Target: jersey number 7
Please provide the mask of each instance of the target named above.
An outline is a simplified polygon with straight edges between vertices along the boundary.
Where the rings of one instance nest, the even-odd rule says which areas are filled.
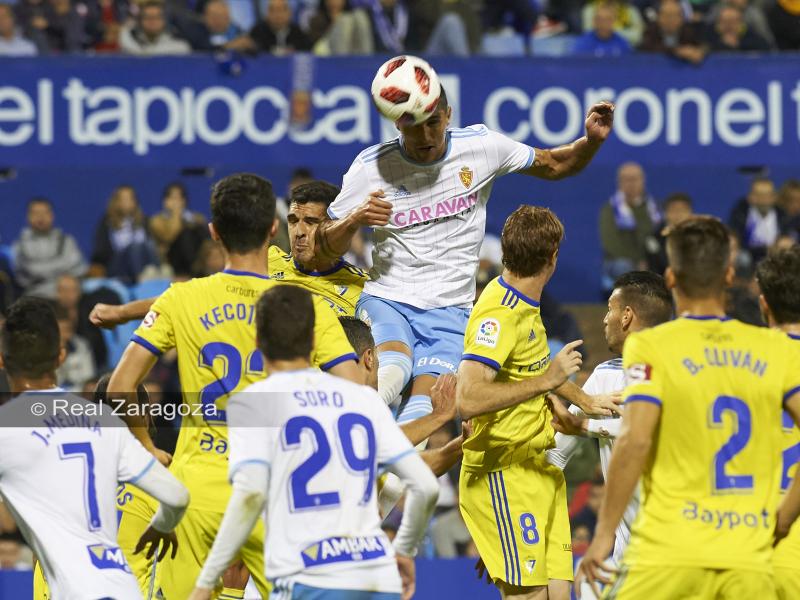
[[[84,463],[84,501],[89,531],[95,531],[101,529],[101,525],[96,488],[95,471],[95,460],[91,443],[87,442],[79,443],[65,443],[58,446],[60,456],[61,460],[76,459],[82,459]]]

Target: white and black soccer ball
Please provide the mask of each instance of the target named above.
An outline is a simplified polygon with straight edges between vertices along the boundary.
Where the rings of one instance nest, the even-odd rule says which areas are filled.
[[[438,104],[441,91],[439,79],[436,73],[429,63],[415,56],[404,55],[391,58],[379,68],[372,82],[371,92],[374,103],[383,116],[401,125],[420,124],[433,114]]]

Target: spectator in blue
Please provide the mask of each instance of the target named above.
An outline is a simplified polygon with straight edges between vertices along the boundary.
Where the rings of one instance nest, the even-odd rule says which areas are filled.
[[[607,3],[603,3],[596,6],[594,11],[592,31],[586,32],[577,39],[573,50],[574,54],[600,57],[621,56],[631,53],[631,47],[628,41],[614,30],[616,15],[615,7]]]
[[[182,34],[190,44],[193,50],[202,51],[212,51],[225,47],[228,43],[242,35],[242,30],[232,21],[230,8],[226,0],[209,0],[204,4],[202,22],[195,19],[179,19],[179,28]]]
[[[109,201],[105,215],[98,224],[95,234],[94,250],[91,259],[90,276],[109,277],[117,278],[126,283],[134,283],[146,266],[159,264],[156,251],[146,229],[146,221],[133,188],[126,184],[115,189]]]
[[[729,225],[737,237],[743,250],[747,251],[751,257],[754,264],[766,256],[768,249],[776,243],[781,237],[790,235],[790,229],[789,220],[786,214],[777,204],[777,196],[774,185],[771,179],[761,176],[753,179],[747,196],[743,198],[734,206],[729,218]]]
[[[35,56],[38,52],[34,43],[23,37],[16,27],[16,21],[14,13],[10,5],[4,3],[0,3],[0,56]]]

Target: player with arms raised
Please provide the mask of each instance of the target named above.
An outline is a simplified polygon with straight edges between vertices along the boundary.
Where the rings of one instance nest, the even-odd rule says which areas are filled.
[[[430,390],[438,374],[455,371],[463,346],[463,333],[474,298],[479,249],[484,236],[487,204],[495,178],[514,172],[554,181],[577,174],[588,164],[612,130],[613,105],[602,102],[591,107],[586,122],[586,135],[570,144],[552,149],[537,149],[515,141],[482,125],[449,129],[451,111],[443,87],[435,111],[422,124],[398,124],[400,137],[369,148],[358,155],[344,177],[341,193],[328,211],[334,221],[317,229],[317,251],[334,258],[346,252],[355,233],[363,226],[374,227],[373,267],[357,308],[357,316],[370,320],[380,357],[379,391],[386,404],[393,403],[413,375],[414,381],[410,398],[399,418],[402,423],[430,413]]]
[[[604,598],[668,600],[691,597],[729,600],[776,597],[771,565],[773,537],[783,538],[800,510],[800,481],[796,480],[778,510],[782,448],[781,421],[782,405],[800,423],[800,347],[783,332],[750,326],[725,316],[725,290],[734,277],[728,231],[718,219],[706,216],[690,218],[674,228],[668,236],[666,282],[673,292],[678,319],[631,335],[626,341],[622,357],[627,381],[622,431],[614,447],[608,473],[607,488],[592,543],[578,569],[577,580],[608,580],[599,572],[614,543],[614,533],[641,475],[643,498],[618,577]]]

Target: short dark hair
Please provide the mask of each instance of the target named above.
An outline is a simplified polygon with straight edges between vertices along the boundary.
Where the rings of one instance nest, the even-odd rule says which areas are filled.
[[[213,186],[211,198],[211,220],[224,246],[229,252],[243,254],[265,246],[275,217],[276,201],[272,186],[268,180],[250,173],[238,173],[224,178]]]
[[[502,260],[504,266],[517,276],[526,277],[534,276],[540,273],[550,261],[559,248],[564,236],[564,227],[556,215],[547,208],[527,205],[521,205],[507,218],[501,234]]]
[[[441,110],[446,112],[449,106],[449,104],[446,92],[444,86],[440,84],[440,92],[439,101],[436,110]]]
[[[53,206],[52,202],[48,199],[44,197],[34,197],[29,200],[27,204],[28,211],[35,204],[46,204],[53,211]]]
[[[711,216],[704,215],[692,217],[674,227],[667,237],[667,249],[668,263],[676,277],[678,289],[689,298],[702,298],[724,291],[726,271],[730,263],[730,242],[729,231],[719,219]]]
[[[108,394],[108,386],[111,379],[112,373],[105,373],[97,381],[94,393],[94,400],[99,403],[106,403],[109,401]],[[140,383],[137,387],[137,401],[142,405],[149,405],[149,393],[144,383]]]
[[[614,282],[614,290],[620,290],[620,298],[624,304],[632,307],[646,326],[652,327],[668,321],[673,317],[673,305],[670,293],[662,276],[649,271],[632,271],[621,276]]]
[[[681,192],[677,192],[669,195],[664,201],[664,209],[668,208],[670,205],[680,203],[688,205],[691,210],[693,207],[693,203],[691,197],[687,193]]]
[[[265,292],[258,301],[256,307],[257,347],[270,360],[289,360],[299,358],[309,358],[313,347],[315,316],[314,304],[311,293],[303,288],[294,285],[287,284],[276,286]]]
[[[295,187],[292,191],[290,197],[290,203],[295,203],[301,205],[311,203],[317,203],[322,204],[327,207],[331,205],[340,192],[338,187],[322,180],[316,180],[311,182],[302,184]]]
[[[183,197],[188,202],[188,194],[186,186],[182,182],[178,181],[172,181],[165,186],[162,192],[162,199],[166,198],[173,189],[178,189]],[[208,0],[207,4],[208,3],[219,1],[225,1],[223,0]]]
[[[788,248],[772,251],[757,267],[756,276],[762,293],[772,313],[778,324],[800,323],[800,245],[795,245]]]
[[[343,328],[346,336],[348,340],[358,356],[361,357],[365,351],[375,348],[375,342],[369,325],[361,319],[351,316],[340,316],[339,321]]]
[[[37,378],[53,372],[57,369],[61,345],[59,329],[52,303],[44,299],[32,297],[23,297],[14,303],[8,310],[1,334],[3,362],[10,376],[26,376],[32,378]]]

